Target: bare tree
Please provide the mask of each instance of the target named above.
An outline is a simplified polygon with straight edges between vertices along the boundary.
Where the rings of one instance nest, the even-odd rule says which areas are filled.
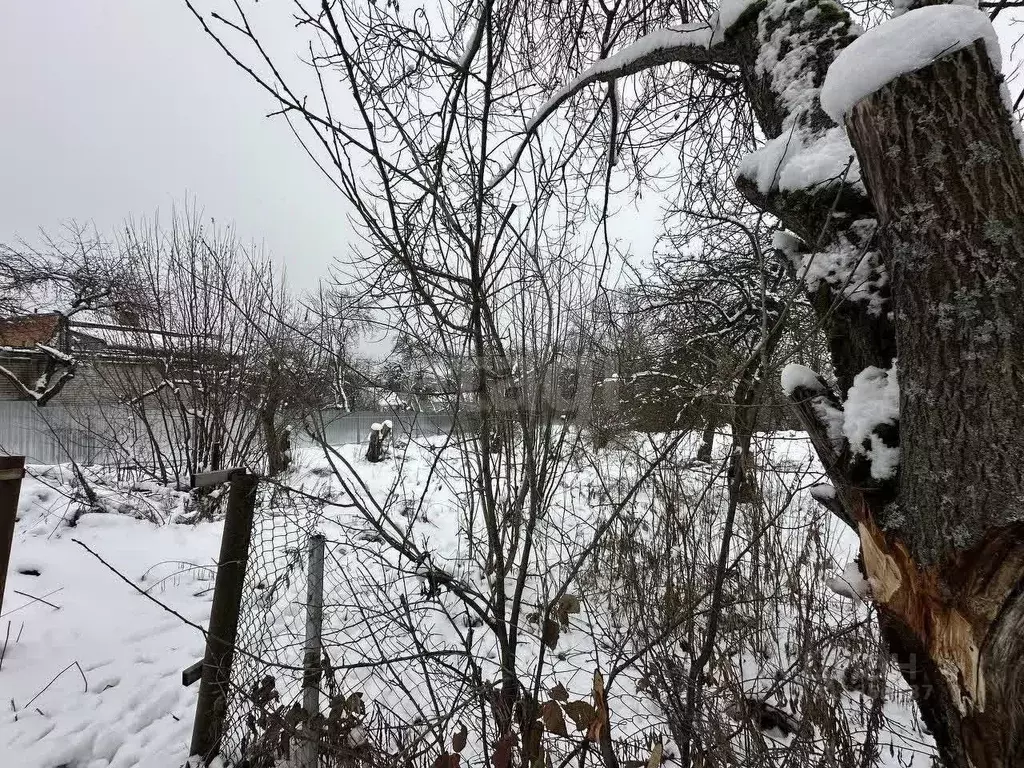
[[[539,113],[540,120],[590,83],[607,82],[673,60],[705,72],[712,63],[730,68],[768,143],[740,164],[737,185],[753,206],[776,217],[792,237],[779,243],[799,274],[828,338],[839,392],[799,369],[790,369],[787,383],[836,490],[830,505],[859,532],[866,569],[891,647],[901,662],[947,765],[1002,766],[1021,762],[1018,673],[1021,669],[1018,510],[1020,427],[1019,386],[1006,375],[1018,365],[1020,316],[1008,314],[1002,297],[1017,290],[1019,186],[1023,167],[1015,136],[1019,129],[1001,97],[990,44],[936,50],[906,72],[897,70],[849,103],[833,103],[827,115],[820,103],[826,73],[841,82],[856,65],[852,49],[843,70],[834,63],[860,34],[847,11],[834,3],[760,3],[644,41],[591,69],[557,93]],[[979,13],[953,11],[951,26],[990,41],[995,38]],[[908,36],[945,11],[901,6],[900,30]],[[899,355],[899,410],[885,406],[863,430],[855,426],[865,404],[893,401]],[[878,51],[865,44],[862,55],[887,55],[884,41]],[[806,165],[829,150],[833,162]],[[938,146],[949,149],[943,157],[927,153]],[[901,458],[898,474],[892,458],[898,445]],[[1002,566],[988,568],[997,550]]]
[[[49,338],[34,343],[32,352],[44,360],[41,372],[30,365],[27,372],[0,365],[0,373],[25,397],[41,407],[57,396],[76,375],[80,362],[69,325],[71,318],[84,315],[95,317],[134,317],[143,309],[133,281],[130,266],[116,249],[93,229],[72,222],[65,225],[58,236],[42,232],[40,244],[35,246],[22,242],[12,245],[0,244],[0,313],[21,316],[11,319],[13,323],[24,322],[26,313],[48,315],[53,321],[45,325]]]
[[[132,317],[132,324],[112,323],[90,330],[107,341],[111,350],[93,367],[99,380],[97,403],[112,401],[120,407],[106,409],[101,431],[118,462],[133,465],[166,483],[183,482],[193,473],[234,466],[246,466],[277,474],[287,467],[291,427],[301,427],[304,417],[328,400],[329,371],[320,369],[313,345],[301,327],[297,304],[289,297],[272,261],[258,250],[242,245],[229,229],[203,224],[196,209],[174,214],[166,227],[156,220],[128,224],[117,239],[117,255],[131,265],[132,284],[145,309]]]

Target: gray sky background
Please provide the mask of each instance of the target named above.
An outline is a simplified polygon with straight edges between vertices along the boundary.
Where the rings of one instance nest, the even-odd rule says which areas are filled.
[[[209,217],[234,225],[241,238],[261,242],[286,266],[291,285],[300,290],[314,287],[334,256],[347,256],[344,203],[311,162],[282,121],[264,117],[274,106],[205,36],[183,3],[176,0],[0,0],[0,242],[35,238],[40,227],[54,229],[69,218],[92,223],[107,233],[129,216],[168,215],[172,204],[193,198]]]
[[[284,120],[265,118],[275,104],[208,39],[181,0],[0,0],[0,242],[36,238],[39,228],[55,229],[65,220],[92,222],[103,232],[110,232],[128,217],[147,216],[190,198],[221,223],[234,223],[241,239],[262,242],[285,267],[294,290],[313,289],[335,257],[349,258],[344,201],[301,149]],[[617,236],[625,239],[641,259],[651,254],[658,216],[658,196],[647,196],[613,224]],[[1009,12],[999,22],[1005,59],[1019,32]],[[274,33],[296,67],[295,50],[287,45],[290,29]]]

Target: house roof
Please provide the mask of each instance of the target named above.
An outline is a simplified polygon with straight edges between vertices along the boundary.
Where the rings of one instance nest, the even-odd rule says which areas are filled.
[[[68,335],[69,354],[81,351],[93,354],[126,354],[143,355],[172,350],[195,354],[202,353],[219,338],[214,334],[192,334],[107,323],[82,321],[74,317],[66,319]],[[0,347],[7,351],[22,350],[26,353],[38,353],[37,344],[64,348],[57,340],[65,317],[58,313],[37,314],[0,318]]]
[[[15,348],[34,348],[36,344],[46,344],[52,341],[58,330],[61,316],[55,312],[50,314],[28,315],[0,319],[0,346]]]
[[[158,329],[97,322],[89,322],[72,319],[69,327],[75,335],[84,337],[100,343],[111,349],[149,351],[178,348],[198,347],[215,339],[211,334],[192,334]]]

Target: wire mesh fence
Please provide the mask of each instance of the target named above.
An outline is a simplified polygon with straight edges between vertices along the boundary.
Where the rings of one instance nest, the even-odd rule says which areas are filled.
[[[231,675],[231,695],[227,703],[221,753],[238,765],[273,767],[282,746],[288,747],[288,739],[281,736],[289,711],[301,698],[305,628],[305,573],[308,557],[305,549],[320,506],[317,502],[275,486],[262,483],[254,519]]]
[[[345,496],[331,489],[328,478],[321,487],[297,489],[262,483],[253,525],[220,751],[232,768],[437,768],[453,723],[472,714],[468,710],[446,712],[445,690],[465,689],[467,674],[459,666],[465,659],[444,660],[428,669],[423,659],[442,646],[431,637],[429,611],[439,612],[436,594],[422,587],[414,564],[389,559],[388,547],[376,530],[339,502]],[[559,738],[546,745],[545,768],[602,764],[599,746],[576,738]],[[647,738],[616,742],[614,749],[620,768],[641,768],[652,753]],[[435,722],[412,700],[434,697]],[[476,756],[463,764],[483,764],[486,750],[477,745]],[[316,578],[317,568],[310,565],[322,560],[322,578]]]

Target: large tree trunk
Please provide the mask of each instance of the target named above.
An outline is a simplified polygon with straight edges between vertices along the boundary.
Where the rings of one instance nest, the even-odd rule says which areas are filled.
[[[854,106],[847,127],[880,221],[884,254],[892,280],[900,391],[900,473],[895,500],[885,504],[862,502],[857,517],[865,566],[888,633],[946,761],[956,767],[1024,766],[1024,449],[1024,316],[1019,305],[1024,292],[1024,163],[999,86],[1001,81],[980,41],[919,71],[901,76]]]

